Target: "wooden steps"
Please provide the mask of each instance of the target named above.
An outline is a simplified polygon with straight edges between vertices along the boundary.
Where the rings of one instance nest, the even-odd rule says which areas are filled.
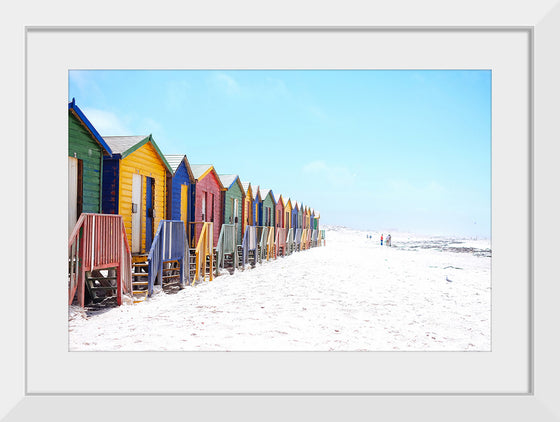
[[[148,293],[148,270],[147,255],[133,255],[132,266],[132,279],[133,299],[133,303],[140,303],[147,299]]]
[[[117,288],[116,267],[103,270],[96,270],[85,273],[85,284],[89,298],[94,303],[98,303],[110,297],[116,296]]]

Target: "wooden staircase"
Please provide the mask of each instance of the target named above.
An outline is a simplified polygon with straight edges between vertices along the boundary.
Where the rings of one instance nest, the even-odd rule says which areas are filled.
[[[143,302],[147,298],[148,294],[148,269],[147,254],[140,255],[133,255],[132,260],[132,275],[133,297],[133,302],[136,303]]]
[[[76,300],[80,306],[84,307],[87,301],[99,302],[111,297],[115,298],[118,306],[127,298],[132,298],[131,269],[131,256],[122,217],[118,215],[87,213],[82,213],[75,225],[69,237],[68,244],[68,306]]]
[[[149,291],[148,290],[148,267],[147,254],[133,256],[132,287],[133,285],[133,302],[136,303],[143,302],[148,296]],[[180,284],[180,264],[178,260],[163,261],[162,286],[159,286],[163,289],[167,287],[177,287],[181,289],[185,288]]]
[[[247,254],[247,262],[250,266],[251,268],[255,268],[258,261],[258,254],[259,248],[257,245],[257,249],[253,250],[249,250]],[[243,251],[242,250],[242,246],[238,251],[240,257],[239,262],[242,262],[242,255]]]
[[[237,270],[240,266],[241,267],[243,260],[243,249],[241,245],[237,245],[236,251],[237,255]]]
[[[94,303],[98,303],[109,297],[115,297],[117,292],[116,271],[112,267],[111,269],[89,271],[85,272],[85,282],[89,299],[91,299],[86,301],[87,304],[90,300]]]
[[[188,248],[187,251],[186,269],[187,273],[187,279],[189,284],[192,284],[194,279],[196,275],[196,260],[195,249],[193,248]]]
[[[181,269],[179,260],[171,260],[169,261],[164,261],[163,267],[163,271],[162,280],[164,286],[176,285],[180,289],[184,288],[183,287],[180,282],[180,271]]]

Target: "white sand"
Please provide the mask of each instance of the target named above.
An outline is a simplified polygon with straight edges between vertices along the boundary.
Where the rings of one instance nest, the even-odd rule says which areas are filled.
[[[379,233],[333,227],[327,230],[327,246],[300,252],[231,275],[227,274],[193,287],[189,287],[175,294],[160,293],[144,303],[116,307],[97,313],[87,312],[71,307],[69,314],[69,350],[165,350],[274,351],[297,350],[303,351],[408,350],[412,351],[467,350],[489,351],[491,347],[491,273],[490,242],[486,240],[470,240],[454,241],[450,239],[420,237],[407,234],[391,233],[394,247],[379,246]]]

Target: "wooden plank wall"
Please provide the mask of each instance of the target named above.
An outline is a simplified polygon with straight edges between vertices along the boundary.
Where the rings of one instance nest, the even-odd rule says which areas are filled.
[[[216,247],[218,241],[222,223],[222,214],[223,216],[222,208],[221,193],[218,180],[213,172],[211,172],[202,179],[198,181],[196,185],[195,221],[202,221],[202,198],[205,192],[214,195],[214,210],[213,239],[214,247]],[[212,221],[209,214],[206,221]],[[207,198],[211,198],[209,194]],[[210,211],[210,207],[208,204],[208,208]]]
[[[166,169],[154,147],[149,142],[128,156],[121,160],[119,180],[120,180],[119,201],[119,214],[123,216],[123,220],[129,241],[131,241],[132,227],[132,214],[131,210],[132,186],[132,173],[143,175],[142,192],[141,223],[141,252],[148,253],[150,244],[147,249],[145,244],[146,238],[146,223],[145,219],[146,201],[146,182],[145,177],[151,177],[155,179],[154,196],[154,208],[156,214],[153,223],[154,230],[156,230],[161,220],[166,218]]]
[[[69,112],[68,140],[68,156],[77,158],[82,161],[82,173],[83,177],[82,194],[82,212],[93,213],[101,213],[101,184],[103,164],[103,156],[101,146],[94,140],[89,132],[72,113]]]
[[[242,213],[244,196],[242,191],[237,182],[226,192],[225,191],[224,212],[224,224],[235,224],[233,217],[234,214],[232,206],[232,199],[237,199],[238,201],[237,207],[238,215],[237,239],[239,243],[242,239]]]

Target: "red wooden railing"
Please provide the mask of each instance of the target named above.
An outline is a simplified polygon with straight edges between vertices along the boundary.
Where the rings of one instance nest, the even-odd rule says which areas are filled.
[[[83,213],[78,220],[68,241],[69,253],[69,304],[71,304],[77,291],[79,305],[84,307],[85,283],[85,273],[89,271],[116,268],[116,278],[117,304],[122,305],[122,293],[132,295],[132,262],[130,249],[121,215],[115,215]]]

